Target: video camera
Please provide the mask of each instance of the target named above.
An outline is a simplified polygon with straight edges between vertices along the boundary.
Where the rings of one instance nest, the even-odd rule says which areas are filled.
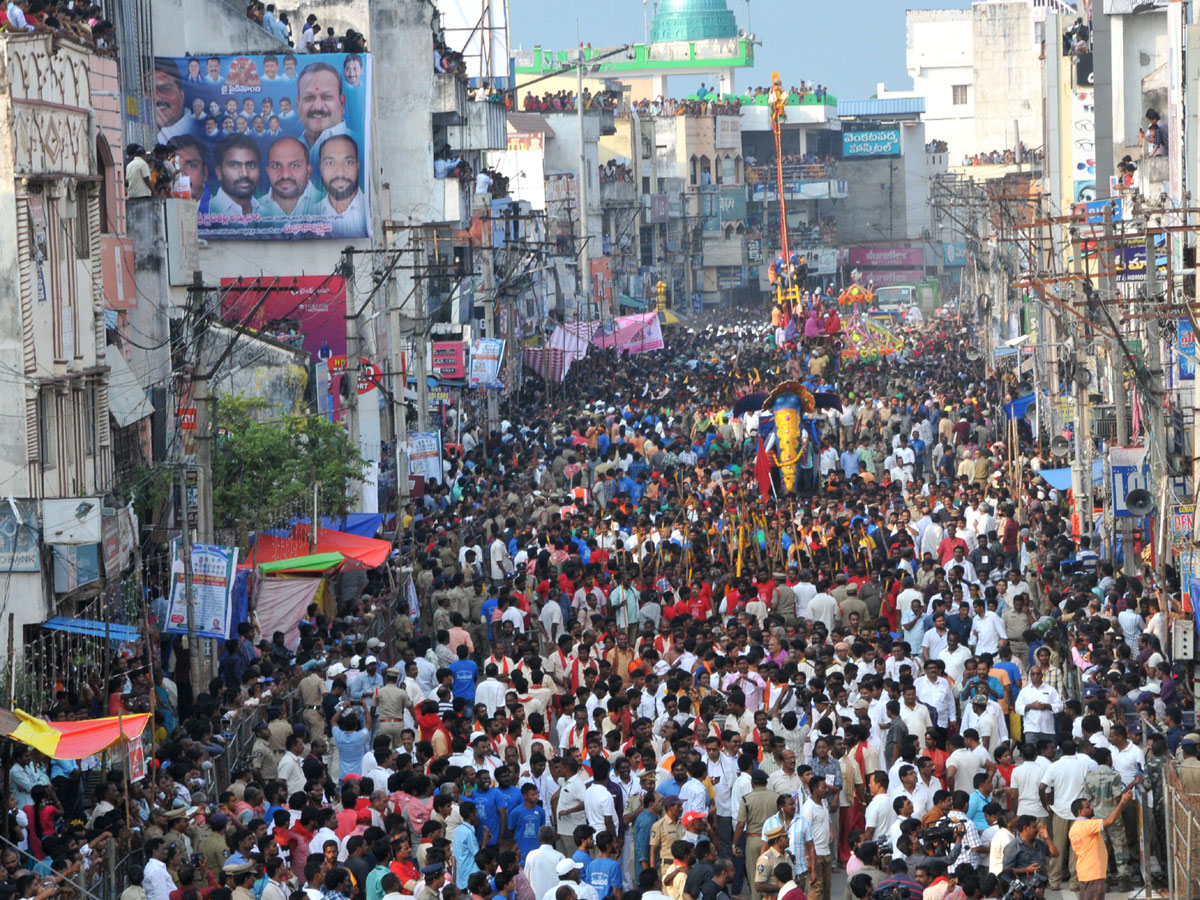
[[[1020,879],[1013,880],[1001,900],[1034,900],[1044,895],[1044,889],[1049,883],[1048,877],[1039,872]]]

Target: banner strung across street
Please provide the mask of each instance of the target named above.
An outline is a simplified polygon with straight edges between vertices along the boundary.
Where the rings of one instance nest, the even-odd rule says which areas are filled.
[[[233,591],[237,568],[238,549],[206,544],[192,544],[192,587],[195,627],[198,636],[222,639],[229,639],[233,610]],[[187,606],[185,594],[185,573],[181,546],[172,542],[172,583],[165,631],[173,633],[187,634]]]
[[[305,54],[302,60],[290,53],[155,58],[155,107],[158,143],[176,146],[180,169],[193,199],[199,201],[198,223],[200,236],[210,240],[294,240],[367,237],[371,233],[368,195],[371,57],[367,54]]]

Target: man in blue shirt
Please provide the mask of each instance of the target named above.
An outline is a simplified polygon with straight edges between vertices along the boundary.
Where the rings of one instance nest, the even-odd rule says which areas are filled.
[[[485,624],[489,642],[493,640],[492,617],[498,605],[498,598],[494,589],[489,588],[489,596],[481,606],[481,614],[482,620]]]
[[[496,769],[495,776],[497,783],[494,789],[501,794],[507,815],[511,817],[513,811],[522,805],[523,798],[521,789],[513,784],[511,769],[507,766],[503,766]],[[510,822],[506,828],[506,835],[514,829]]]
[[[860,465],[860,461],[857,453],[855,449],[849,448],[841,453],[840,459],[840,463],[844,476],[848,479],[859,473]]]
[[[469,652],[466,644],[460,644],[457,648],[458,660],[447,667],[453,676],[452,691],[452,696],[456,699],[461,697],[466,699],[470,709],[474,704],[476,682],[479,670],[477,664],[469,658]]]
[[[507,800],[500,791],[493,788],[490,773],[485,769],[480,769],[477,773],[477,791],[473,797],[477,810],[480,824],[490,836],[490,840],[480,840],[481,845],[489,846],[497,843],[505,827],[507,815]]]
[[[480,869],[475,862],[475,857],[481,847],[475,831],[480,825],[477,807],[474,802],[464,800],[458,806],[463,825],[455,829],[451,849],[456,863],[455,870],[455,882],[461,891],[466,891],[468,878]],[[487,840],[493,837],[484,827],[483,838]]]
[[[519,851],[521,865],[524,866],[527,855],[539,846],[539,833],[542,826],[546,824],[546,814],[543,808],[538,805],[538,789],[534,783],[526,783],[521,790],[522,803],[509,812],[509,825]]]
[[[586,864],[582,879],[592,886],[601,900],[612,897],[616,900],[620,900],[623,877],[620,865],[613,857],[615,838],[610,831],[602,831],[597,835],[596,844],[600,856]]]

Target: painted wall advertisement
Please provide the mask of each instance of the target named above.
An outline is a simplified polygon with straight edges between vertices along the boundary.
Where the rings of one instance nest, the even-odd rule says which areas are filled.
[[[918,269],[924,267],[924,251],[920,248],[911,248],[896,247],[892,248],[853,248],[849,250],[848,259],[850,267],[873,268],[909,268]]]
[[[900,156],[900,130],[896,128],[848,132],[843,132],[843,157]]]
[[[314,363],[346,354],[346,291],[344,279],[336,276],[300,276],[291,278],[261,279],[221,279],[222,293],[222,316],[228,322],[246,326],[277,342],[307,351]]]
[[[505,347],[505,340],[495,338],[477,338],[472,342],[468,383],[470,387],[499,388],[501,385],[499,375]]]
[[[204,544],[193,544],[191,553],[192,575],[192,602],[196,631],[199,636],[221,639],[229,638],[233,609],[233,589],[237,571],[238,548]],[[172,633],[187,633],[187,599],[185,595],[185,570],[182,547],[173,541],[172,552],[172,582],[165,630]]]
[[[193,198],[199,201],[198,222],[200,237],[210,240],[271,240],[344,239],[370,236],[371,222],[368,196],[371,58],[369,54],[305,54],[301,62],[293,53],[156,58],[155,65],[155,102],[158,144],[174,143]]]
[[[426,432],[411,432],[408,437],[409,470],[411,474],[422,476],[426,482],[441,482],[442,478],[441,440],[439,432],[428,431]]]
[[[1178,321],[1177,332],[1177,351],[1179,375],[1180,380],[1194,380],[1196,359],[1195,334],[1190,320],[1182,316]]]

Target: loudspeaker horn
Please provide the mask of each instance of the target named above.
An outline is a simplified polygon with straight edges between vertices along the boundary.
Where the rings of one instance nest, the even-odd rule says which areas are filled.
[[[977,348],[971,347],[965,352],[965,356],[968,361],[977,361],[981,358],[982,354]]]
[[[1055,457],[1063,457],[1067,455],[1070,449],[1070,443],[1064,436],[1057,436],[1051,440],[1050,446],[1051,452]]]
[[[1028,380],[1023,380],[1017,384],[1018,397],[1025,397],[1031,395],[1034,391],[1034,386],[1032,382]]]
[[[1143,489],[1135,489],[1125,496],[1125,506],[1132,515],[1139,516],[1143,516],[1148,514],[1152,511],[1154,504],[1151,494],[1147,491]]]

